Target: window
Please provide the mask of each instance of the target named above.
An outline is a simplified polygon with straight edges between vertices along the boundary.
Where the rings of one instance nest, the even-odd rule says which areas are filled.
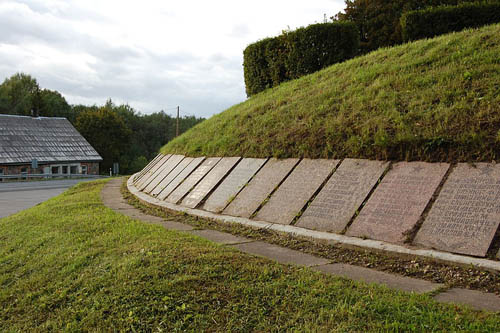
[[[23,175],[22,179],[28,179],[26,178],[28,177],[24,176],[28,174],[28,168],[26,167],[22,167],[21,170],[21,175]]]
[[[60,173],[59,168],[59,166],[53,166],[51,169],[51,173],[54,174],[58,174]]]
[[[3,181],[3,178],[1,178],[2,175],[3,177],[4,173],[4,169],[2,168],[0,168],[0,178],[0,182]]]
[[[68,166],[62,166],[62,172],[63,174],[67,174],[68,172]]]
[[[78,172],[78,167],[76,166],[70,166],[70,173],[73,174],[77,174]]]
[[[82,174],[87,174],[87,166],[86,165],[82,165]]]

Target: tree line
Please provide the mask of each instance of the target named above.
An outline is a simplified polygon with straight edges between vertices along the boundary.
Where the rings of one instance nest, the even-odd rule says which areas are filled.
[[[18,73],[4,80],[0,87],[0,114],[24,115],[29,116],[34,110],[39,116],[50,117],[66,117],[73,125],[98,152],[102,157],[101,170],[106,173],[115,161],[120,164],[120,173],[129,174],[141,170],[158,152],[161,147],[176,136],[176,118],[161,111],[150,114],[144,114],[125,104],[117,105],[110,99],[102,106],[70,105],[58,91],[46,89],[41,89],[36,79],[27,74]],[[184,116],[179,119],[179,132],[180,134],[205,119],[192,116]]]

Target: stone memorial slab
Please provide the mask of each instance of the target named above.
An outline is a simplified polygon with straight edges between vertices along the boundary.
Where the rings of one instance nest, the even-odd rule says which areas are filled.
[[[205,160],[205,157],[199,157],[193,159],[172,181],[164,188],[161,191],[157,196],[158,199],[163,200],[169,196],[195,169]]]
[[[249,181],[262,166],[266,161],[268,159],[243,158],[238,164],[217,188],[210,196],[203,205],[203,209],[209,211],[217,213],[221,212],[229,203]]]
[[[150,192],[151,195],[156,196],[174,179],[195,159],[190,157],[185,157],[154,189]]]
[[[138,184],[139,181],[144,177],[146,173],[150,171],[152,167],[153,167],[166,155],[160,154],[152,160],[146,167],[142,169],[138,176],[134,179],[134,184]]]
[[[441,250],[477,256],[485,256],[494,237],[500,223],[500,164],[477,163],[473,166],[461,163],[452,171],[415,238],[415,243]]]
[[[162,167],[165,162],[169,159],[171,155],[167,154],[168,155],[163,156],[149,171],[145,173],[143,177],[137,182],[136,187],[138,188],[142,187],[142,185],[150,180],[151,176],[155,175],[158,169]]]
[[[313,195],[334,169],[339,164],[339,160],[335,160],[317,159],[313,160],[309,159],[303,159],[281,185],[257,214],[255,219],[274,223],[287,224],[291,224],[296,216],[304,207]]]
[[[150,170],[150,169],[163,155],[164,154],[159,154],[149,162],[139,173],[134,180],[134,183],[136,183],[144,174],[145,173]]]
[[[147,185],[143,187],[143,192],[148,193],[149,193],[177,166],[181,161],[184,157],[183,155],[172,155],[169,159],[157,172],[155,177],[151,177],[151,179]]]
[[[248,218],[257,210],[262,203],[283,180],[291,171],[299,161],[299,159],[288,159],[280,160],[273,158],[268,161],[249,183],[241,191],[231,203],[226,208],[223,212],[223,214]]]
[[[217,164],[189,193],[182,201],[182,205],[191,208],[196,208],[202,201],[220,182],[236,164],[240,161],[241,157],[224,157]]]
[[[197,168],[167,197],[166,197],[165,201],[176,204],[178,202],[207,174],[221,159],[220,157],[206,158],[201,165]]]
[[[298,226],[316,230],[339,233],[342,232],[389,165],[388,162],[364,160],[358,159],[345,159],[338,168],[316,197],[307,208],[296,224]]]
[[[414,227],[444,176],[449,168],[449,163],[401,162],[393,165],[392,169],[387,173],[357,217],[349,228],[346,234],[350,236],[362,237],[396,243],[403,243],[406,237],[406,233]]]

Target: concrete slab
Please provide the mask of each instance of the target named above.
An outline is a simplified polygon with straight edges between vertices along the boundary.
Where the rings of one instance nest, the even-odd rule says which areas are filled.
[[[404,243],[407,234],[416,224],[440,183],[449,168],[449,163],[400,162],[393,165],[391,170],[387,173],[357,217],[347,231],[346,236],[363,237],[395,243]]]
[[[298,221],[296,225],[300,227],[311,229],[338,233],[342,232],[382,175],[388,166],[388,162],[357,159],[345,159],[338,168],[316,197],[310,204]]]
[[[194,158],[186,157],[159,183],[150,193],[152,196],[156,196],[167,186],[194,160]]]
[[[296,217],[338,164],[340,160],[314,159],[303,159],[274,193],[269,200],[258,212],[255,219],[274,223],[287,224],[291,224]]]
[[[246,186],[241,191],[223,212],[224,214],[234,216],[249,218],[259,207],[262,203],[292,170],[299,161],[299,159],[289,159],[279,160],[275,158],[270,159]]]
[[[216,243],[228,245],[252,242],[252,240],[244,237],[241,237],[226,233],[214,230],[193,230],[191,233],[214,242]]]
[[[148,182],[144,183],[142,187],[138,188],[142,191],[146,193],[150,193],[175,167],[179,164],[184,157],[183,155],[172,155],[162,167],[158,169],[158,171],[152,176]]]
[[[320,265],[326,265],[330,261],[326,259],[317,257],[298,251],[259,241],[248,243],[235,245],[233,246],[243,252],[271,259],[284,264],[291,264],[308,267]]]
[[[500,312],[500,297],[496,295],[490,293],[486,293],[478,291],[457,288],[453,288],[434,296],[434,299],[440,302],[462,304],[468,305],[477,310],[481,310],[493,312]]]
[[[243,158],[238,164],[227,176],[221,184],[214,191],[208,198],[204,204],[203,209],[211,212],[220,213],[249,181],[268,159]]]
[[[194,208],[198,206],[203,200],[221,181],[236,164],[240,161],[241,157],[223,157],[213,168],[189,193],[182,201],[182,205],[190,208]]]
[[[183,180],[180,184],[165,200],[168,202],[176,204],[178,202],[196,186],[217,164],[221,159],[220,157],[206,158],[201,165],[194,170],[188,177]],[[160,194],[157,198],[161,199]]]
[[[151,169],[158,161],[163,155],[161,154],[159,154],[152,160],[133,178],[133,182],[136,183],[141,179],[143,175]]]
[[[134,208],[131,208],[127,209],[123,209],[118,212],[122,214],[128,216],[132,218],[150,222],[161,222],[165,221],[162,218],[155,216],[145,214],[138,210]]]
[[[313,267],[313,269],[319,271],[330,274],[368,283],[375,283],[384,285],[392,289],[408,292],[421,293],[425,293],[430,292],[442,287],[444,285],[423,280],[407,277],[395,275],[367,268],[346,264],[334,263],[336,264],[331,264]]]
[[[146,172],[135,184],[136,187],[139,188],[143,186],[143,184],[149,182],[151,176],[155,175],[159,168],[161,168],[166,161],[170,158],[171,154],[167,154],[158,159],[154,166],[150,167],[152,168]]]
[[[178,186],[186,180],[191,174],[205,159],[205,157],[198,157],[200,158],[195,158],[191,160],[191,161],[177,176],[156,195],[159,200],[164,200],[168,196],[175,190],[176,190]]]
[[[416,236],[415,243],[429,247],[451,252],[485,257],[500,223],[500,164],[484,163],[475,163],[474,165],[459,163],[449,176],[428,215]]]

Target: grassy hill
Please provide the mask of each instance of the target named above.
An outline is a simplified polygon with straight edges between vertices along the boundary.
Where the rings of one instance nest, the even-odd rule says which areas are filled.
[[[490,161],[500,158],[500,24],[384,49],[330,67],[318,72],[265,91],[201,123],[162,148],[163,153],[179,153],[195,156],[203,155],[261,157],[265,156],[322,158],[353,157],[377,159],[441,161]]]

